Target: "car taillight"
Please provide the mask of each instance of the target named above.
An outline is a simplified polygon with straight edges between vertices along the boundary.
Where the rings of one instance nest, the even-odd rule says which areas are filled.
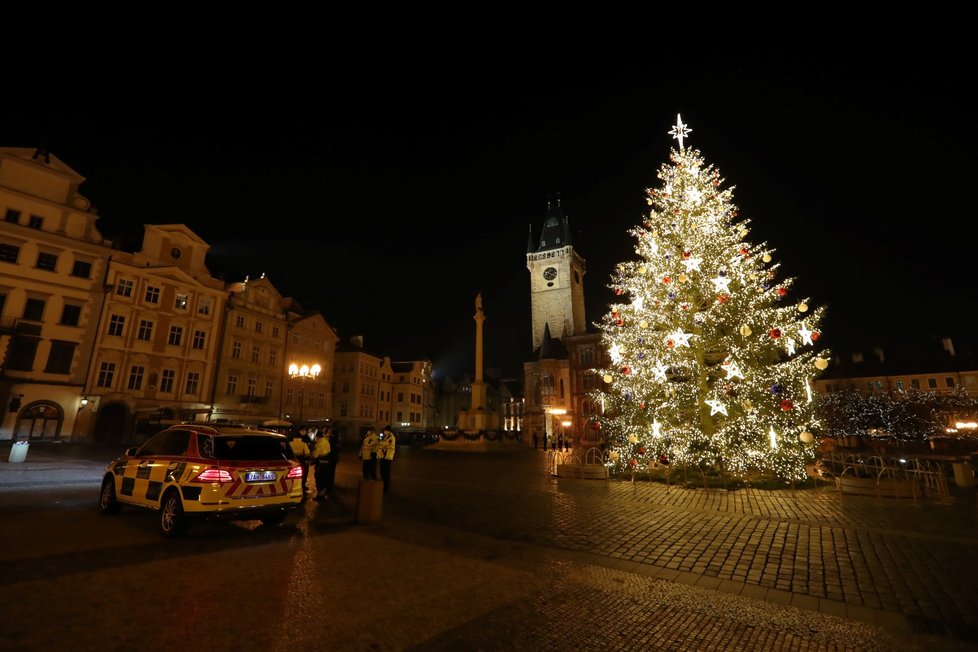
[[[193,481],[200,482],[211,482],[215,483],[230,482],[233,480],[231,474],[228,470],[216,468],[208,468],[197,476]]]
[[[303,477],[302,466],[294,466],[289,472],[287,476],[289,479],[302,478]]]

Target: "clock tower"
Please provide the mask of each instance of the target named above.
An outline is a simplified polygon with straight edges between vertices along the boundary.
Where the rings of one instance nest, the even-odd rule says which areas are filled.
[[[583,276],[586,272],[584,259],[575,252],[572,246],[568,221],[558,201],[548,203],[547,216],[538,242],[534,242],[533,231],[531,225],[527,253],[527,265],[530,275],[532,350],[536,350],[543,343],[547,326],[551,335],[561,339],[567,336],[584,334],[586,330],[584,307]]]

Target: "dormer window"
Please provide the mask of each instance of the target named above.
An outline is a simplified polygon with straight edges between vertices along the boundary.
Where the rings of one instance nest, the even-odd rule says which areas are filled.
[[[182,257],[182,250],[178,247],[175,247],[171,248],[170,253],[171,257],[176,260]]]

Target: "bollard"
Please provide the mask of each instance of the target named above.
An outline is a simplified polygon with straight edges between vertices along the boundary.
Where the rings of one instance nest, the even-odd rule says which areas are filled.
[[[383,492],[383,482],[379,481],[362,479],[358,488],[357,511],[357,523],[371,523],[379,521],[381,517]]]
[[[17,441],[12,444],[8,460],[9,463],[21,463],[25,462],[29,446],[29,441]]]

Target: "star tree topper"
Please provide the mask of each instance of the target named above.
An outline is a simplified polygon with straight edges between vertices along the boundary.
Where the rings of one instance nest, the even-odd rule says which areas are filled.
[[[686,124],[682,123],[681,115],[677,113],[677,124],[668,133],[673,136],[674,139],[678,139],[680,149],[684,148],[683,142],[684,138],[692,131]]]

